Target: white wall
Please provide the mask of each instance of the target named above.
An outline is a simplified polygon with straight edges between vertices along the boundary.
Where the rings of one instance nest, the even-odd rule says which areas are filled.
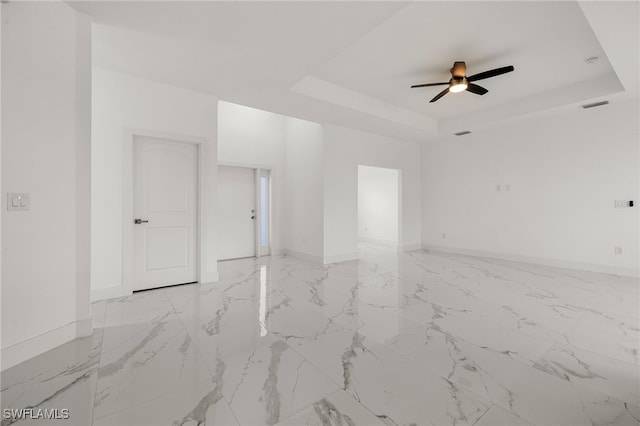
[[[126,193],[128,183],[123,180],[131,155],[131,129],[138,129],[180,140],[200,140],[201,181],[206,199],[201,200],[201,251],[203,258],[200,265],[200,274],[203,281],[217,280],[217,265],[215,215],[217,147],[217,107],[218,99],[212,96],[154,82],[94,67],[93,89],[92,176],[92,269],[91,280],[94,299],[113,297],[130,292],[131,288],[123,280],[123,241],[123,234],[130,223],[123,220],[123,184]]]
[[[286,246],[287,252],[296,256],[321,263],[323,258],[323,130],[320,124],[287,117],[285,124],[286,138],[286,182],[285,186],[286,194]]]
[[[239,165],[256,168],[266,168],[271,170],[271,185],[272,189],[271,198],[272,215],[271,226],[271,243],[272,253],[281,254],[285,249],[284,234],[285,186],[285,125],[286,117],[265,111],[227,102],[220,101],[218,111],[219,126],[218,133],[218,160],[221,165]]]
[[[220,101],[219,106],[219,121],[218,156],[220,164],[267,168],[271,170],[271,243],[272,253],[277,254],[287,253],[310,260],[320,262],[322,258],[322,183],[322,168],[323,136],[322,125],[236,104]]]
[[[328,263],[357,258],[357,165],[399,169],[401,178],[400,213],[400,238],[399,245],[402,250],[419,248],[421,244],[420,148],[417,144],[333,125],[324,125],[324,262]]]
[[[90,205],[89,184],[90,180],[91,40],[91,23],[87,16],[79,14],[62,2],[13,2],[2,5],[2,256],[2,370],[74,338],[91,334],[89,293]],[[30,194],[30,211],[6,211],[6,192],[24,192]]]
[[[496,129],[482,131],[461,137],[452,137],[437,143],[425,144],[422,153],[423,175],[423,241],[425,245],[469,250],[519,259],[588,269],[637,274],[639,254],[639,207],[614,209],[614,199],[634,200],[637,206],[639,193],[639,153],[638,104],[636,100],[623,103],[585,110],[578,108],[572,112],[552,117],[542,117]],[[621,256],[614,255],[614,246],[622,246],[625,253]],[[505,191],[505,184],[510,184],[510,191]],[[501,185],[501,191],[496,191],[496,185]]]
[[[374,241],[394,243],[398,243],[398,230],[399,210],[398,197],[399,181],[398,170],[378,167],[358,166],[358,239],[364,241]]]

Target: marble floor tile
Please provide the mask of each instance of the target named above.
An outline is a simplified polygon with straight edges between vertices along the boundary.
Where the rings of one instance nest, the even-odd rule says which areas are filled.
[[[272,336],[263,341],[254,351],[236,357],[229,363],[218,360],[218,371],[224,369],[224,373],[220,374],[223,379],[222,393],[240,423],[250,425],[272,425],[340,389],[306,359],[301,356],[282,339]]]
[[[514,413],[518,416],[537,425],[605,425],[638,425],[640,422],[634,417],[637,412],[636,407],[605,394],[581,385],[568,382],[557,377],[535,369],[530,369],[511,389],[513,401],[510,407],[501,407]]]
[[[486,320],[472,312],[461,312],[444,309],[434,304],[433,309],[434,315],[431,321],[423,325],[423,330],[433,329],[474,344],[484,349],[505,355],[512,359],[525,364],[532,364],[555,343],[550,339],[523,334],[501,324]]]
[[[288,297],[274,304],[266,303],[266,311],[264,315],[264,319],[259,319],[269,332],[270,332],[286,341],[289,346],[295,346],[314,341],[324,336],[344,330],[346,327],[341,325],[335,320],[327,317],[321,313],[314,310],[305,303],[295,304],[292,298]]]
[[[556,344],[537,361],[533,367],[572,383],[577,383],[607,394],[626,402],[637,404],[640,400],[640,368],[636,365],[627,363],[578,348],[560,344]]]
[[[473,424],[488,408],[491,404],[469,391],[421,367],[409,360],[376,343],[368,341],[366,337],[351,331],[347,331],[329,336],[295,349],[328,376],[340,387],[387,424]]]
[[[97,426],[128,426],[132,425],[147,426],[169,426],[214,425],[226,426],[239,425],[231,410],[222,396],[220,384],[216,383],[210,379],[192,385],[179,387],[170,393],[152,400],[98,419],[93,424]]]
[[[473,426],[532,426],[532,424],[501,408],[499,406],[493,405]]]
[[[175,313],[169,313],[147,324],[136,324],[106,328],[104,335],[104,349],[101,355],[94,413],[96,419],[151,400],[169,393],[177,386],[193,385],[210,376],[210,372],[198,353],[181,321]]]
[[[2,409],[69,409],[70,418],[52,423],[63,425],[285,425],[533,425],[546,426],[593,425],[640,426],[640,279],[430,251],[397,252],[397,248],[379,244],[362,244],[358,260],[328,265],[314,264],[285,255],[219,262],[220,281],[159,289],[91,304],[94,336],[75,340],[0,373]],[[15,420],[3,418],[0,426],[46,424],[39,420]]]
[[[513,402],[513,396],[510,390],[517,381],[532,367],[512,359],[509,354],[488,350],[441,332],[430,329],[427,332],[404,336],[397,342],[389,345],[390,350],[399,350],[417,364],[443,377],[447,380],[478,395],[486,400],[504,407],[510,408]]]
[[[281,426],[298,426],[302,425],[315,426],[345,426],[354,425],[385,426],[384,422],[356,401],[344,391],[338,391],[289,417],[283,420],[276,425]]]
[[[27,408],[53,410],[68,410],[68,418],[57,420],[55,424],[84,426],[91,423],[102,340],[102,330],[96,330],[92,336],[74,340],[16,366],[3,371],[0,376],[1,390],[0,398],[3,415],[1,426],[7,426],[12,424],[23,425],[32,425],[43,424],[43,420],[26,418],[18,421],[14,418],[5,418],[4,409],[23,409]],[[60,417],[66,417],[61,411]]]

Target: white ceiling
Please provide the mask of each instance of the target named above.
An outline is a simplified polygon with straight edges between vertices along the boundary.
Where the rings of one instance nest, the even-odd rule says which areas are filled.
[[[615,101],[638,97],[639,2],[479,1],[364,2],[328,1],[269,2],[95,1],[69,3],[77,9],[94,17],[94,62],[97,66],[216,95],[221,99],[317,122],[330,122],[406,139],[419,141],[437,138],[458,130],[476,130],[534,114],[559,112],[586,102],[604,99]],[[490,91],[484,97],[469,93],[449,94],[434,104],[427,102],[444,87],[409,89],[412,84],[447,81],[453,61],[467,61],[467,75],[512,64],[515,72],[477,82]],[[584,61],[591,55],[600,58],[591,65]]]

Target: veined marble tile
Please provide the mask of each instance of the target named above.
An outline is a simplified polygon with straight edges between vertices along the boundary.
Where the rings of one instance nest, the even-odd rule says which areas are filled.
[[[533,366],[538,369],[567,381],[583,385],[612,396],[625,402],[636,403],[640,402],[640,370],[637,365],[626,363],[588,351],[566,345],[556,344]]]
[[[209,283],[205,284],[197,283],[188,284],[164,288],[155,291],[162,291],[175,309],[178,306],[183,306],[196,299],[211,292],[216,290],[215,283]]]
[[[392,350],[398,350],[419,365],[455,384],[469,390],[487,400],[505,407],[510,408],[513,398],[510,389],[531,367],[525,365],[510,358],[509,354],[486,350],[465,341],[432,329],[428,329],[424,332],[403,336],[388,346]]]
[[[93,424],[97,426],[158,426],[162,425],[171,426],[219,425],[224,426],[238,425],[234,415],[222,396],[221,384],[210,379],[193,385],[179,387],[170,393],[150,401],[96,420]]]
[[[298,426],[302,425],[315,426],[353,426],[357,425],[378,426],[385,426],[385,423],[356,401],[349,395],[343,391],[339,391],[321,400],[316,402],[311,406],[285,419],[277,424],[279,426]]]
[[[380,306],[374,306],[354,300],[354,303],[349,303],[344,310],[331,316],[332,320],[351,330],[357,331],[361,334],[378,342],[383,343],[393,339],[416,326],[416,324],[404,317],[400,312],[388,307]]]
[[[362,335],[352,332],[341,332],[296,348],[300,353],[375,415],[386,424],[473,424],[491,405],[474,394],[454,384],[381,346],[370,342]]]
[[[158,290],[141,291],[128,296],[107,300],[107,309],[126,309],[130,306],[136,309],[143,309],[170,306],[171,304],[165,294],[164,289],[156,289]]]
[[[286,341],[289,346],[295,346],[316,340],[324,336],[347,329],[335,321],[316,311],[311,309],[306,302],[299,304],[295,304],[290,296],[283,299],[269,300],[264,303],[264,314],[261,315],[260,322],[265,326],[267,330]]]
[[[580,320],[580,324],[570,333],[568,344],[582,348],[613,358],[640,366],[640,331],[638,331],[639,323],[628,317],[624,317],[620,315],[616,318],[612,318],[607,315],[595,315],[587,314]]]
[[[253,351],[237,357],[227,364],[224,375],[223,394],[236,417],[241,424],[260,425],[272,425],[313,403],[337,391],[339,388],[308,361],[295,352],[285,341],[270,335]]]
[[[172,424],[185,425],[214,424],[349,424],[347,417],[357,424],[518,425],[589,425],[640,426],[637,389],[640,343],[640,285],[638,279],[475,257],[420,251],[400,253],[383,246],[363,246],[359,260],[322,266],[281,255],[219,263],[220,281],[162,289],[93,304],[95,334],[90,342],[64,346],[2,373],[2,407],[71,408],[71,424],[90,426],[92,415],[95,424]]]
[[[225,360],[254,350],[269,333],[266,327],[259,322],[261,310],[259,301],[234,301],[227,298],[213,301],[208,305],[204,300],[189,307],[177,307],[179,316],[194,344],[209,367],[213,372],[218,358]]]
[[[94,414],[95,419],[117,412],[154,399],[169,393],[179,386],[196,384],[211,374],[201,359],[181,321],[174,312],[165,315],[149,323],[107,328],[104,335],[104,344],[98,376]]]
[[[534,425],[499,407],[499,406],[493,405],[473,426],[532,426]]]
[[[93,406],[102,337],[102,329],[97,329],[92,336],[74,340],[2,372],[0,376],[2,388],[0,396],[2,403],[2,409],[23,409],[27,408],[68,410],[69,419],[55,420],[56,424],[82,426],[90,424],[93,414]],[[0,425],[41,425],[45,422],[41,419],[25,419],[21,420],[7,419],[3,417]]]
[[[140,323],[148,323],[164,316],[169,312],[174,312],[173,307],[163,290],[153,290],[132,294],[134,295],[107,301],[104,327],[110,327]]]
[[[486,320],[472,312],[462,312],[449,310],[433,304],[432,308],[433,316],[431,321],[423,325],[424,332],[431,328],[437,331],[445,333],[457,338],[474,344],[484,349],[505,355],[512,359],[527,365],[532,365],[547,350],[552,346],[553,340],[525,335],[507,327]]]
[[[637,408],[629,404],[579,384],[571,383],[551,375],[535,369],[531,369],[512,387],[513,403],[510,410],[518,416],[535,424],[546,425],[574,425],[579,426],[592,424],[597,425],[636,425],[640,424],[634,416],[637,412]],[[507,409],[510,407],[501,407]]]
[[[548,307],[544,306],[543,307],[515,305],[504,305],[485,317],[487,321],[504,326],[524,335],[566,343],[570,341],[571,334],[577,326],[577,318],[570,319],[564,318],[558,315],[554,315],[552,310]],[[545,313],[552,315],[552,319],[544,317]]]

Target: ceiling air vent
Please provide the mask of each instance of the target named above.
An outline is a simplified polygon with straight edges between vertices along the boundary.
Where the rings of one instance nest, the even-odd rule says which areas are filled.
[[[454,135],[459,136],[470,134],[471,132],[467,130],[463,131],[462,131],[454,133]]]
[[[609,101],[599,101],[601,102],[597,102],[589,104],[582,105],[582,108],[585,109],[601,106],[609,104]]]

